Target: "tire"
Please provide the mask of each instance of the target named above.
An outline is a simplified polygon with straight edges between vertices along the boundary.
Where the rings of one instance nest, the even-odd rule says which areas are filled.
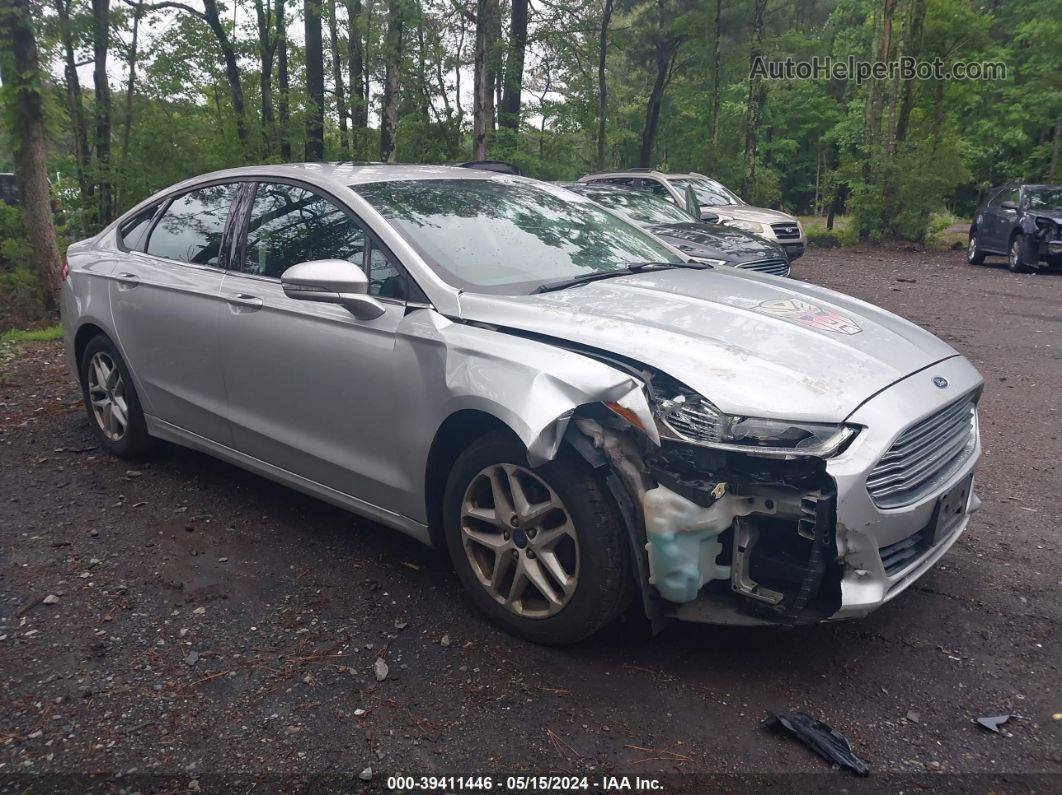
[[[622,517],[601,476],[567,446],[563,446],[554,460],[534,469],[528,465],[524,447],[510,434],[493,433],[474,441],[457,459],[448,477],[443,504],[445,537],[451,560],[473,603],[494,623],[516,636],[545,645],[568,645],[588,637],[614,620],[628,605],[633,589],[629,542]],[[507,508],[517,488],[526,499],[522,518]],[[555,599],[550,602],[535,582],[543,582]],[[502,511],[497,511],[500,488]]]
[[[79,368],[83,399],[90,425],[100,445],[114,455],[124,458],[136,458],[147,452],[151,445],[142,408],[127,366],[111,340],[101,334],[89,341],[82,355]],[[120,420],[123,414],[125,419],[124,425]],[[120,413],[113,410],[117,408],[122,409]]]
[[[977,238],[977,232],[975,231],[969,235],[969,242],[967,250],[967,263],[974,265],[982,265],[985,261],[985,255],[980,249]]]
[[[1008,254],[1008,267],[1011,272],[1016,273],[1023,273],[1028,272],[1029,268],[1024,261],[1024,252],[1025,242],[1023,233],[1019,232],[1012,237]]]

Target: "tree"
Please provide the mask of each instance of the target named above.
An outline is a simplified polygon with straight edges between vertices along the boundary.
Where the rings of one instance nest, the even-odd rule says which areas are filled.
[[[395,149],[395,133],[397,125],[402,50],[403,20],[404,7],[401,0],[389,0],[386,38],[384,47],[385,69],[385,78],[381,114],[380,137],[380,159],[385,162],[392,162]]]
[[[271,8],[265,0],[254,0],[259,43],[259,54],[260,62],[259,79],[261,107],[262,137],[263,141],[262,152],[267,157],[272,154],[276,139],[272,82],[273,64],[282,34],[285,9],[285,0],[275,0],[275,6]]]
[[[348,127],[348,113],[345,96],[342,63],[339,38],[336,0],[329,0],[328,9],[330,52],[333,69],[334,87],[340,132],[340,158],[345,160],[350,158],[350,146],[347,133]]]
[[[324,75],[321,6],[320,0],[304,0],[304,20],[306,71],[306,90],[309,102],[306,117],[306,129],[305,160],[312,161],[324,161]]]
[[[100,226],[109,223],[113,216],[113,198],[111,180],[111,135],[112,113],[111,97],[107,67],[110,31],[110,13],[109,0],[92,0],[94,59],[93,79],[95,94],[95,148],[97,179],[97,219]]]
[[[597,148],[596,163],[598,170],[603,170],[605,166],[607,116],[608,103],[607,96],[606,65],[609,27],[613,9],[613,0],[605,0],[600,28],[599,39],[597,75],[598,99],[597,132],[596,136]]]
[[[477,0],[475,20],[476,30],[474,65],[473,118],[473,159],[484,159],[487,154],[490,135],[494,132],[495,120],[495,94],[497,75],[497,51],[500,38],[500,12],[498,0]]]
[[[351,117],[353,153],[355,158],[367,158],[367,131],[368,123],[366,87],[364,79],[363,12],[361,0],[346,0],[348,23],[348,54],[350,110]]]
[[[519,127],[521,111],[521,93],[528,34],[528,22],[529,0],[512,0],[508,46],[504,72],[504,90],[498,118],[498,125],[515,132]],[[612,0],[606,0],[610,5]]]
[[[43,86],[45,78],[40,67],[38,48],[32,25],[33,11],[29,0],[1,0],[0,5],[0,77],[4,111],[12,129],[16,176],[20,186],[24,208],[25,235],[30,244],[40,307],[48,313],[57,310],[56,294],[59,284],[60,258],[52,214],[46,157]]]
[[[290,93],[288,59],[288,43],[286,31],[284,8],[280,4],[276,21],[277,27],[278,51],[278,87],[279,95],[278,108],[280,127],[280,132],[279,136],[281,157],[284,162],[290,162],[292,158],[292,149],[289,130],[290,114]]]
[[[53,0],[59,20],[59,29],[64,57],[64,71],[75,159],[76,172],[82,204],[86,207],[91,203],[95,185],[88,177],[91,158],[86,127],[83,96],[77,69],[76,50],[70,10],[72,0]]]
[[[763,56],[764,18],[767,0],[754,0],[753,33],[752,46],[750,52],[750,62],[744,157],[744,170],[742,191],[748,196],[752,189],[755,176],[757,147],[760,119],[766,94],[762,78],[758,70],[753,69],[752,65]]]

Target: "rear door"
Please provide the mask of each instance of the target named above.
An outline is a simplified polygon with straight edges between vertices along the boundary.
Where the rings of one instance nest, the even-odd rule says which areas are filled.
[[[390,255],[342,204],[305,185],[274,182],[255,185],[241,223],[241,245],[221,291],[225,303],[220,322],[234,446],[238,451],[315,482],[384,507],[393,507],[411,487],[408,478],[394,462],[395,385],[394,354],[396,331],[405,314],[408,278]],[[302,261],[342,258],[369,270],[370,291],[386,306],[383,316],[361,321],[341,306],[290,299],[284,294],[279,277],[288,268]]]
[[[223,305],[220,296],[230,210],[239,184],[230,182],[196,188],[172,198],[153,217],[146,214],[132,224],[124,238],[129,249],[112,274],[111,305],[120,348],[133,374],[147,414],[196,435],[227,445],[229,439],[225,394],[217,343],[217,319]]]

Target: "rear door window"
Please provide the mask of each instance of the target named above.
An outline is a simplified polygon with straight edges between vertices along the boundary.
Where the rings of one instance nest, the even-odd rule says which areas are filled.
[[[147,243],[146,252],[151,255],[181,262],[222,268],[221,253],[226,224],[231,204],[236,194],[237,184],[229,183],[197,189],[175,198],[154,226]]]

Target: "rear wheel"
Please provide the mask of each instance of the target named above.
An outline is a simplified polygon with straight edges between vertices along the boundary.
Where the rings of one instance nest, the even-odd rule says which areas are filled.
[[[84,403],[92,428],[99,442],[112,454],[122,457],[137,457],[148,450],[151,443],[142,409],[127,367],[112,342],[106,336],[98,335],[89,342],[81,357],[80,372]]]
[[[980,250],[976,230],[970,234],[967,255],[967,260],[969,264],[978,265],[982,265],[985,260],[985,254]]]
[[[498,433],[478,439],[459,456],[449,475],[444,502],[444,521],[447,544],[455,569],[476,606],[498,625],[516,635],[542,644],[559,645],[574,643],[598,631],[621,613],[629,601],[631,582],[629,546],[619,510],[598,474],[571,450],[564,447],[555,459],[540,467],[529,466],[522,444],[508,435]]]
[[[1011,272],[1018,273],[1024,273],[1028,271],[1028,267],[1025,263],[1025,258],[1024,254],[1025,242],[1024,235],[1020,232],[1015,234],[1011,240],[1008,257],[1008,267]]]

